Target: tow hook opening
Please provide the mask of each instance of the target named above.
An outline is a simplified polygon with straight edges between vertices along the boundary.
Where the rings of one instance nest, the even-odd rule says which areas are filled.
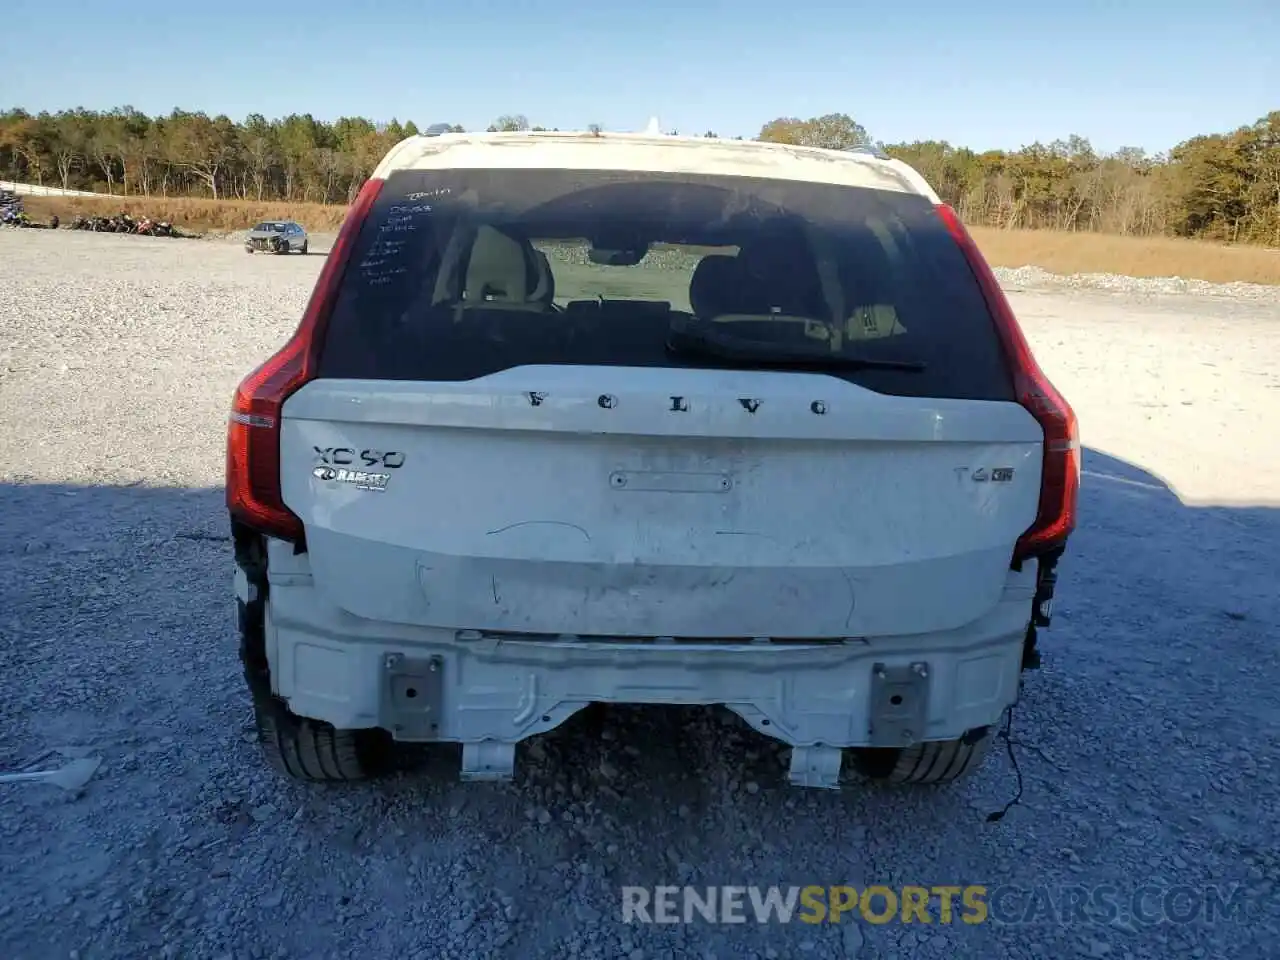
[[[1050,627],[1052,616],[1052,603],[1057,581],[1057,566],[1062,553],[1058,552],[1044,557],[1038,569],[1036,588],[1033,603],[1033,627]]]
[[[1041,657],[1038,647],[1038,628],[1049,628],[1052,618],[1052,603],[1057,581],[1057,566],[1064,550],[1059,549],[1042,557],[1038,568],[1031,620],[1024,641],[1021,670],[1038,670],[1041,666]]]
[[[265,624],[265,606],[268,590],[266,547],[261,536],[233,520],[232,529],[235,562],[252,590],[248,599],[237,599],[237,623],[240,642],[239,654],[246,671],[254,682],[266,682],[269,688],[269,667],[266,651]]]
[[[1028,629],[1024,642],[1021,665],[1021,669],[1025,671],[1041,669],[1041,656],[1037,646],[1037,630],[1033,623]]]

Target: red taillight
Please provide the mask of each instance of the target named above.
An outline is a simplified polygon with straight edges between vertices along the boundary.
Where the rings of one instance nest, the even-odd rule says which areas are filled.
[[[1035,417],[1044,431],[1044,457],[1038,513],[1035,522],[1018,540],[1013,555],[1014,563],[1061,548],[1075,527],[1081,465],[1079,431],[1075,413],[1039,367],[1009,303],[992,270],[954,210],[941,203],[937,212],[962,251],[982,290],[1012,371],[1017,401]]]
[[[303,523],[283,502],[280,479],[281,410],[286,399],[315,376],[318,354],[327,322],[355,240],[385,181],[379,179],[367,180],[348,212],[318,278],[300,324],[285,346],[242,381],[234,394],[228,429],[226,473],[226,498],[231,517],[264,534],[296,543],[302,539]]]

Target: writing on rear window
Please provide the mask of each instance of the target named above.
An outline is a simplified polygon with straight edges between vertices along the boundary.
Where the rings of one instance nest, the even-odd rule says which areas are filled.
[[[405,195],[405,199],[411,201],[418,201],[446,195],[450,192],[449,188],[441,187],[432,190],[416,191]]]

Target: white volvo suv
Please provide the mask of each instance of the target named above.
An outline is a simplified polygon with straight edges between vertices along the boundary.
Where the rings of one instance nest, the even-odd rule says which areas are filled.
[[[353,780],[386,770],[396,742],[460,742],[463,779],[510,778],[520,741],[547,732],[590,703],[724,705],[765,735],[790,745],[792,783],[835,788],[844,762],[870,779],[937,783],[956,779],[978,765],[1036,655],[1036,627],[1047,626],[1057,564],[1075,524],[1081,458],[1075,414],[1039,368],[992,273],[959,220],[912,167],[876,153],[655,135],[545,132],[413,136],[388,152],[353,204],[294,335],[237,388],[230,417],[226,490],[236,549],[241,655],[267,757],[286,774],[306,780]]]

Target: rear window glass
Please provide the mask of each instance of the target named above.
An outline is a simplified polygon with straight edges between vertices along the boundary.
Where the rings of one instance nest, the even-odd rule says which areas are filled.
[[[893,192],[757,178],[578,170],[461,169],[397,172],[389,178],[358,237],[330,320],[318,373],[325,378],[460,381],[528,364],[770,368],[771,350],[820,358],[821,370],[883,393],[970,399],[1012,400],[1010,382],[985,300],[963,256],[926,198]],[[749,359],[681,349],[674,330],[750,344]],[[841,368],[832,358],[899,361],[924,365],[924,370]]]

